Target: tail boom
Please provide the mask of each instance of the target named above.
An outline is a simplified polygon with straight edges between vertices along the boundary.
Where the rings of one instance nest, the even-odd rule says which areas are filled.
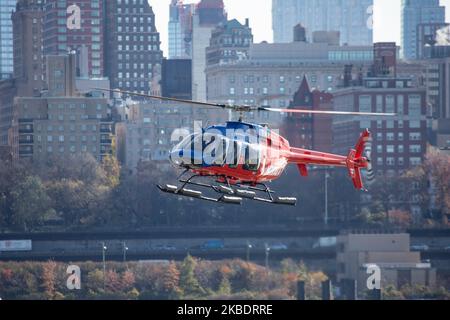
[[[313,151],[297,148],[291,148],[287,156],[288,162],[291,163],[297,164],[298,167],[302,176],[307,176],[307,165],[342,167],[346,167],[348,170],[350,178],[351,178],[355,188],[359,190],[364,190],[361,173],[361,169],[367,168],[369,164],[368,159],[362,156],[366,145],[370,138],[370,134],[369,130],[365,130],[361,135],[354,149],[351,149],[347,157],[338,155]]]

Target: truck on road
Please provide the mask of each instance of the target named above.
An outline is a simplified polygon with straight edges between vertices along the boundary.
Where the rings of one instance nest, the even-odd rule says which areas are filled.
[[[217,250],[224,249],[225,246],[224,241],[220,240],[209,240],[202,244],[201,249],[206,250]]]
[[[31,251],[32,249],[32,240],[4,240],[0,241],[0,252],[4,252],[23,251]]]

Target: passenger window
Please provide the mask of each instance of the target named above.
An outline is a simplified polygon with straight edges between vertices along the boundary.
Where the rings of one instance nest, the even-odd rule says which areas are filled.
[[[239,153],[239,145],[237,141],[233,141],[231,150],[228,151],[233,152],[233,162],[229,164],[229,168],[236,168],[238,167]]]
[[[215,150],[215,154],[212,154],[215,160],[213,164],[215,166],[222,166],[226,163],[227,147],[227,141],[223,137],[213,136],[211,138],[211,144],[212,142],[213,144],[216,139],[220,139],[221,147]]]
[[[245,146],[245,159],[244,170],[253,171],[257,171],[259,168],[260,162],[260,158],[259,151],[255,148],[248,144],[248,145]],[[251,159],[255,157],[256,155],[256,159]]]

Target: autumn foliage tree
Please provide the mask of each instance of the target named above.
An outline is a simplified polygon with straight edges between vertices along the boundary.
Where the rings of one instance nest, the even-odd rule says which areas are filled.
[[[446,154],[443,152],[431,147],[427,154],[423,167],[427,177],[430,179],[430,183],[432,187],[434,197],[434,206],[444,215],[450,215],[450,155]]]

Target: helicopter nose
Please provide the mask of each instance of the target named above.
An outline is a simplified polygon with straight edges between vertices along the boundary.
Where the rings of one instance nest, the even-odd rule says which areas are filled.
[[[169,155],[169,158],[170,162],[177,166],[180,166],[181,164],[182,155],[183,151],[177,150],[172,150]]]

